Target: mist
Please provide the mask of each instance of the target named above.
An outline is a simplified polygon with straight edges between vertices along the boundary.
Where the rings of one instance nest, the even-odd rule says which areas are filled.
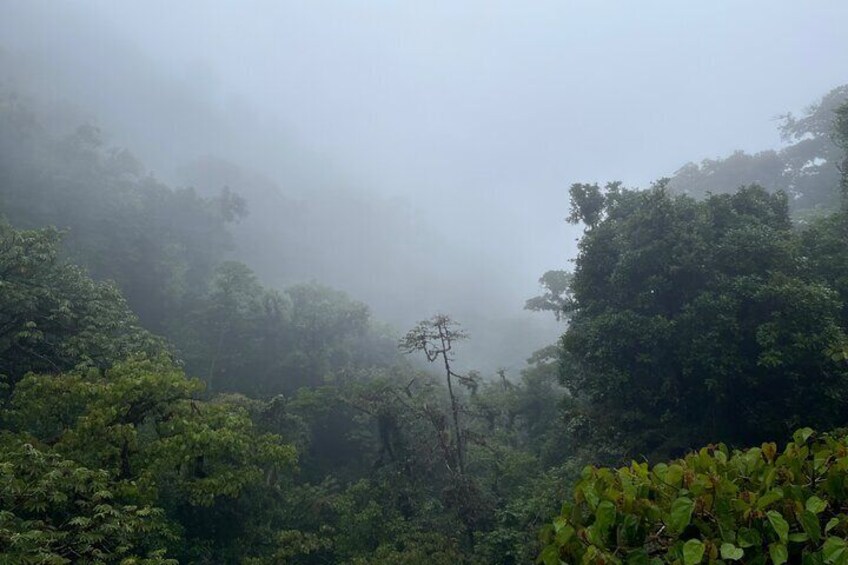
[[[848,44],[839,24],[846,8],[832,1],[807,12],[792,3],[716,3],[700,8],[662,5],[616,6],[611,3],[438,3],[426,6],[384,3],[168,2],[6,2],[0,19],[5,87],[30,96],[67,124],[86,120],[101,127],[110,144],[129,148],[161,180],[214,192],[226,184],[246,197],[251,215],[242,231],[288,222],[292,230],[267,228],[264,236],[240,241],[251,266],[271,285],[314,279],[348,291],[400,330],[435,311],[449,312],[480,336],[484,369],[513,366],[560,329],[521,310],[525,299],[539,293],[536,278],[548,269],[566,267],[580,230],[565,225],[568,183],[614,178],[641,187],[699,156],[721,156],[735,149],[761,150],[781,144],[772,119],[788,109],[799,109],[842,78],[841,64],[827,55]],[[531,337],[510,359],[496,354],[505,344],[483,343],[487,319]],[[220,161],[232,167],[229,179],[203,175],[198,163]],[[288,215],[300,205],[310,220],[299,225]]]

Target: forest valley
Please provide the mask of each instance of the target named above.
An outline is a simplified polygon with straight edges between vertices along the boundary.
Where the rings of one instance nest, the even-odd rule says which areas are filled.
[[[770,562],[848,563],[848,444],[841,428],[848,418],[848,86],[829,92],[801,117],[786,115],[781,122],[785,148],[685,165],[675,176],[638,191],[617,183],[572,185],[569,222],[585,226],[573,269],[544,273],[541,294],[526,305],[563,321],[562,340],[536,352],[520,375],[458,372],[455,363],[468,336],[446,313],[429,317],[400,337],[370,316],[368,306],[318,282],[270,289],[233,253],[231,226],[250,223],[250,205],[233,186],[212,198],[153,179],[128,150],[105,147],[98,129],[84,124],[65,136],[49,131],[26,103],[8,93],[0,101],[0,400],[0,563],[489,564]]]

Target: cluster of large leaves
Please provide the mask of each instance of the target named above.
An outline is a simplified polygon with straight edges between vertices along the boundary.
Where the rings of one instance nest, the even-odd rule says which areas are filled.
[[[61,375],[29,375],[18,383],[10,400],[6,419],[39,450],[93,472],[121,505],[156,508],[185,538],[179,552],[191,546],[233,543],[249,528],[250,515],[241,517],[241,524],[233,524],[225,537],[203,528],[203,519],[213,517],[223,521],[257,489],[274,488],[274,477],[294,464],[295,451],[278,436],[257,432],[246,409],[229,402],[201,402],[196,397],[203,384],[187,378],[165,358],[151,359],[137,356],[108,370],[84,369]],[[20,477],[22,488],[34,488],[38,477]],[[47,515],[56,510],[57,505],[48,502],[36,509]]]
[[[87,468],[48,449],[39,449],[18,436],[4,434],[0,439],[0,553],[0,561],[7,563],[36,563],[51,564],[116,562],[142,564],[177,563],[164,558],[164,546],[176,536],[168,526],[161,509],[147,505],[126,504],[116,501],[115,485],[107,471]]]
[[[650,467],[645,462],[618,469],[587,467],[575,488],[573,499],[564,504],[561,515],[541,531],[545,546],[538,560],[546,565],[565,563],[621,563],[644,564],[679,563],[690,565],[701,563],[763,563],[848,564],[848,514],[844,513],[848,499],[848,437],[841,435],[816,435],[810,428],[798,430],[781,454],[774,443],[764,443],[762,447],[730,452],[724,444],[712,445],[674,461]]]

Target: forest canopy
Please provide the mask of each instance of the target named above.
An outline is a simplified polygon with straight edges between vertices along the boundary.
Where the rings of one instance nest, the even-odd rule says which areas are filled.
[[[203,189],[158,179],[130,149],[109,145],[109,133],[85,121],[63,129],[24,97],[3,90],[0,107],[0,563],[218,563],[318,565],[593,563],[848,563],[848,410],[848,86],[834,88],[799,116],[787,114],[778,120],[783,148],[690,163],[646,188],[630,188],[620,181],[573,183],[560,215],[581,231],[573,263],[541,274],[539,295],[527,298],[525,309],[556,320],[560,338],[539,348],[522,365],[476,371],[468,347],[476,337],[448,312],[415,312],[420,322],[400,330],[385,323],[366,302],[320,279],[281,285],[266,273],[299,269],[285,252],[298,241],[274,242],[312,220],[305,207],[262,179],[210,155],[183,166],[184,177],[204,181]],[[406,258],[438,279],[451,269],[451,240],[439,240],[409,251]],[[488,328],[511,353],[524,345],[521,326],[507,322]],[[456,294],[485,293],[489,270],[481,268]],[[263,207],[263,190],[288,212],[279,217]],[[416,294],[413,283],[390,292]],[[376,289],[392,286],[371,273]]]

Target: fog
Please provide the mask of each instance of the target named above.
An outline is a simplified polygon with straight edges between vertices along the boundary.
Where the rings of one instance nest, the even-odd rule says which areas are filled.
[[[60,130],[87,121],[101,126],[110,144],[129,148],[160,180],[214,192],[227,185],[247,198],[250,214],[237,228],[239,255],[271,285],[312,279],[347,291],[400,330],[441,310],[466,324],[473,338],[474,364],[488,370],[504,364],[514,370],[533,349],[553,340],[563,329],[541,315],[522,312],[524,301],[538,292],[537,278],[548,269],[568,268],[581,228],[566,225],[568,187],[571,182],[618,180],[640,187],[692,160],[780,146],[774,117],[799,110],[845,79],[847,4],[837,0],[806,5],[796,2],[522,2],[170,2],[165,0],[62,2],[4,0],[0,5],[0,78],[3,88],[29,98]]]

